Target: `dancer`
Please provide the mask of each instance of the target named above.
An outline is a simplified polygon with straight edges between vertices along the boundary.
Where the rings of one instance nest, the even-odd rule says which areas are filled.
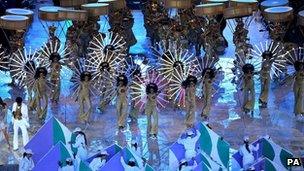
[[[36,70],[35,76],[36,82],[35,80],[34,90],[35,94],[34,99],[33,108],[37,110],[38,118],[43,122],[46,116],[48,105],[48,101],[47,86],[47,82],[46,75],[47,77],[47,72],[46,68],[42,67],[38,67]],[[43,105],[44,102],[44,107]]]
[[[194,162],[192,166],[189,166],[189,164],[187,160],[185,159],[183,159],[180,161],[179,168],[178,170],[181,171],[192,171],[197,165],[197,163],[194,159]]]
[[[122,156],[121,159],[121,163],[125,171],[143,171],[144,169],[143,165],[136,166],[136,162],[134,158],[132,158],[128,161],[127,165],[125,162]]]
[[[304,113],[304,106],[303,102],[304,90],[304,62],[297,61],[294,63],[294,67],[296,71],[294,81],[293,87],[295,102],[294,108],[294,112],[298,120],[303,119]]]
[[[7,125],[4,123],[6,123],[7,111],[7,106],[5,102],[4,103],[1,97],[0,98],[0,131],[2,132],[4,137],[7,142],[8,148],[10,151],[10,146],[11,148],[9,141],[9,137],[7,129]]]
[[[184,146],[185,150],[185,157],[188,161],[189,160],[197,155],[197,153],[195,149],[196,149],[196,144],[198,140],[200,137],[201,133],[197,130],[196,131],[196,135],[194,136],[193,137],[194,133],[190,128],[187,132],[187,137],[182,139],[181,137],[179,138],[177,142],[178,144],[182,144]]]
[[[73,133],[71,137],[71,148],[73,152],[73,154],[76,159],[85,160],[87,157],[87,141],[85,133],[80,129],[82,128],[77,127],[73,132]]]
[[[154,83],[149,83],[146,88],[147,100],[145,107],[145,113],[147,116],[148,123],[147,128],[147,132],[150,136],[150,137],[154,139],[157,138],[158,128],[158,114],[156,109],[157,107],[157,101],[156,99],[159,92],[158,91],[158,86]]]
[[[23,156],[19,164],[19,171],[29,171],[33,170],[35,166],[33,161],[32,158],[33,153],[31,149],[26,149],[24,153],[23,152]]]
[[[195,120],[196,102],[196,94],[195,96],[196,90],[197,79],[195,76],[189,75],[185,81],[183,83],[184,89],[185,87],[186,109],[186,118],[185,123],[188,128],[193,127],[194,122]]]
[[[101,94],[99,106],[99,110],[102,112],[104,111],[106,107],[110,102],[111,101],[113,96],[108,92],[112,92],[109,90],[111,89],[115,86],[111,84],[111,83],[113,76],[114,75],[110,74],[114,72],[110,72],[110,66],[108,62],[102,62],[101,65],[100,76],[101,74],[101,87],[100,94]]]
[[[234,68],[232,68],[232,72],[235,76],[232,81],[232,82],[236,84],[238,89],[242,91],[243,98],[242,105],[242,109],[245,114],[251,114],[252,117],[253,115],[255,103],[255,95],[254,78],[255,70],[260,70],[260,63],[256,55],[246,56],[244,52],[241,50],[237,53],[236,54],[236,58],[233,62],[234,66]]]
[[[270,77],[271,61],[273,57],[272,53],[268,51],[265,51],[262,55],[263,60],[262,65],[261,72],[260,70],[261,86],[261,93],[259,99],[259,103],[260,103],[262,108],[266,108],[267,106],[269,92],[269,88],[271,79]]]
[[[239,151],[241,156],[243,157],[242,159],[243,165],[243,169],[245,170],[249,169],[249,168],[253,163],[254,165],[255,159],[253,153],[253,152],[258,150],[259,148],[259,144],[256,145],[258,146],[254,146],[250,144],[249,143],[249,138],[250,137],[246,136],[244,138],[244,144],[240,147]]]
[[[72,65],[70,62],[72,57],[73,57],[71,53],[72,53],[70,47],[68,47],[60,46],[60,41],[55,37],[51,37],[49,41],[46,43],[44,43],[44,45],[39,52],[39,54],[38,58],[41,64],[44,64],[50,72],[51,92],[51,102],[56,103],[58,103],[60,96],[60,75],[61,69],[63,64],[68,64]]]
[[[18,134],[19,128],[21,129],[23,140],[23,146],[25,146],[28,142],[29,140],[27,128],[29,128],[30,124],[29,126],[28,109],[28,108],[26,104],[22,102],[24,100],[20,97],[17,97],[15,103],[14,103],[12,108],[13,118],[13,128],[14,132],[13,139],[13,149],[14,151],[18,150]]]
[[[128,77],[127,79],[126,75],[122,74],[117,77],[117,102],[116,107],[118,118],[118,124],[119,130],[123,130],[125,128],[127,113],[128,108],[127,97],[127,93]]]
[[[285,48],[282,47],[284,47],[282,43],[271,41],[267,41],[263,43],[261,42],[253,47],[255,48],[251,50],[249,55],[249,59],[253,59],[254,58],[258,59],[258,61],[262,60],[261,67],[258,64],[256,70],[260,69],[261,90],[259,98],[259,103],[261,108],[266,108],[268,100],[270,84],[272,77],[274,76],[279,78],[286,69],[285,65],[287,61],[283,58],[282,54],[284,54]]]
[[[107,156],[110,155],[106,152],[108,151],[101,151],[100,154],[99,154],[90,162],[89,167],[90,167],[92,171],[99,171],[101,167],[102,167],[106,164],[107,160]]]
[[[51,101],[57,104],[59,100],[60,94],[60,85],[61,87],[60,72],[62,67],[59,61],[60,61],[60,54],[56,53],[52,53],[50,56],[51,65],[50,80],[52,84]]]
[[[208,119],[209,114],[210,112],[212,97],[212,87],[213,81],[215,77],[215,70],[212,68],[207,68],[203,70],[202,74],[203,80],[202,78],[203,85],[202,90],[203,88],[203,107],[201,115],[201,117],[205,119],[205,120]]]
[[[294,73],[293,74],[294,78],[293,87],[294,97],[295,101],[294,106],[294,113],[296,117],[297,120],[301,121],[304,117],[304,101],[303,103],[304,97],[304,71],[304,59],[303,52],[304,48],[302,47],[298,47],[300,48],[294,48],[288,51],[284,54],[283,58],[286,60],[287,64],[289,64],[293,65],[294,69]]]
[[[86,72],[81,73],[80,78],[81,82],[80,83],[78,95],[78,97],[77,99],[79,103],[79,120],[88,123],[92,110],[90,91],[91,77],[92,79],[92,77],[90,73],[85,71]],[[87,106],[87,110],[85,113],[84,109],[85,103]]]
[[[251,112],[252,115],[253,113],[255,101],[255,96],[254,79],[254,67],[253,65],[248,63],[249,64],[245,64],[242,68],[243,74],[244,72],[243,81],[243,85],[241,90],[243,91],[243,109],[246,114],[250,112]]]

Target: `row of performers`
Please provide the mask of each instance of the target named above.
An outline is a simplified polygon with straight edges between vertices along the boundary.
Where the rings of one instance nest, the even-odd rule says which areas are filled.
[[[109,96],[111,101],[116,94],[117,96],[117,105],[119,115],[125,115],[127,103],[127,91],[123,93],[119,91],[121,82],[125,85],[130,82],[132,100],[132,106],[139,103],[133,101],[140,101],[140,97],[149,94],[148,82],[144,77],[151,77],[131,58],[131,64],[121,69],[119,68],[129,62],[127,58],[123,53],[124,48],[118,48],[124,44],[117,43],[118,45],[106,44],[96,47],[88,58],[81,62],[72,61],[72,64],[68,64],[74,74],[71,81],[75,83],[77,98],[80,103],[80,120],[88,121],[89,115],[92,111],[90,96],[91,91],[89,87],[93,87],[100,92],[101,96],[100,108],[104,109],[109,102]],[[168,97],[175,100],[180,99],[186,103],[181,105],[189,109],[186,120],[191,120],[195,109],[195,91],[187,93],[187,89],[193,83],[196,90],[197,81],[202,83],[203,101],[203,106],[202,115],[205,119],[209,115],[212,98],[212,90],[217,71],[216,64],[217,59],[206,55],[202,60],[193,60],[194,56],[190,54],[187,50],[177,46],[173,46],[168,48],[164,47],[154,55],[159,58],[156,64],[157,74],[151,75],[158,75],[168,83],[160,88],[154,86],[154,91],[160,89],[163,94]],[[51,42],[42,47],[41,53],[38,57],[34,54],[28,54],[20,50],[12,55],[10,59],[9,70],[12,76],[28,90],[29,95],[30,109],[36,110],[40,119],[44,119],[47,111],[48,103],[48,97],[47,93],[48,87],[51,87],[51,101],[55,103],[59,102],[61,82],[60,75],[62,66],[66,61],[67,57],[65,52],[60,50],[58,43]],[[266,47],[260,55],[262,63],[260,72],[261,84],[261,94],[259,100],[262,107],[266,107],[268,99],[269,89],[271,78],[271,72],[280,68],[285,68],[289,64],[293,64],[295,71],[295,82],[294,86],[295,100],[295,106],[294,113],[299,116],[303,115],[303,54],[303,48],[299,48],[280,56],[276,51],[280,47],[273,44],[269,44],[270,47]],[[236,83],[241,86],[243,93],[243,110],[248,113],[253,111],[255,99],[254,78],[257,68],[254,63],[247,62],[251,59],[245,55],[236,55],[237,59],[233,63],[235,67],[232,70],[237,79]],[[125,116],[119,119],[119,127],[124,128]],[[104,43],[107,36],[101,36],[101,42]],[[84,113],[84,103],[89,109]],[[148,90],[143,90],[137,87],[146,87]],[[118,38],[109,36],[110,40]],[[113,94],[108,94],[104,92],[116,92]],[[186,122],[188,126],[191,126],[191,122]],[[148,92],[135,94],[139,91]],[[153,83],[160,80],[152,80]],[[251,56],[252,59],[257,57]],[[148,103],[148,100],[143,102]]]
[[[151,136],[156,136],[158,124],[157,104],[163,105],[161,101],[166,101],[166,94],[171,90],[167,86],[166,80],[159,71],[153,69],[149,70],[146,77],[150,79],[142,78],[144,75],[138,67],[130,76],[125,73],[117,74],[117,78],[112,78],[112,84],[104,84],[107,87],[99,88],[103,93],[112,88],[115,92],[112,94],[107,94],[113,97],[116,96],[116,106],[118,118],[118,123],[119,129],[123,130],[125,128],[128,106],[128,86],[131,90],[132,102],[132,109],[140,105],[139,101],[144,103],[145,113],[148,117],[148,130]],[[48,95],[47,86],[48,82],[53,86],[51,98],[53,101],[58,102],[60,94],[60,70],[61,66],[59,62],[59,54],[53,54],[51,68],[56,68],[54,73],[51,69],[50,79],[47,78],[47,69],[44,67],[38,67],[35,71],[33,87],[30,88],[34,93],[34,97],[29,99],[30,105],[30,109],[36,110],[40,119],[44,119],[46,115],[48,103]],[[88,71],[84,71],[79,74],[78,88],[76,88],[77,100],[79,103],[79,119],[88,123],[92,108],[91,102],[92,94],[92,87],[99,86],[103,84],[102,82],[96,82],[93,75]],[[245,63],[240,66],[236,65],[236,68],[241,67],[242,77],[241,75],[242,83],[241,88],[243,96],[243,109],[245,113],[253,112],[254,108],[255,98],[254,78],[255,68],[253,64]],[[186,111],[186,115],[185,122],[188,127],[192,126],[195,120],[196,102],[196,94],[198,79],[195,75],[190,74],[180,83],[181,91],[184,91],[184,95]],[[209,114],[212,100],[212,85],[214,81],[217,70],[210,65],[200,73],[203,87],[203,107],[201,115],[207,119]],[[303,115],[303,101],[304,67],[303,61],[294,61],[295,74],[294,85],[295,104],[294,109],[295,114],[299,116]],[[272,57],[266,55],[263,68],[261,72],[261,92],[259,101],[263,107],[266,107],[268,98],[270,79],[270,75],[269,61]],[[103,98],[100,103],[103,110],[109,102],[108,98]],[[131,116],[136,119],[139,108],[136,113],[133,109]],[[111,77],[105,69],[103,77]],[[182,65],[177,65],[174,71],[178,72],[178,68],[182,68]],[[29,67],[36,68],[33,64]]]

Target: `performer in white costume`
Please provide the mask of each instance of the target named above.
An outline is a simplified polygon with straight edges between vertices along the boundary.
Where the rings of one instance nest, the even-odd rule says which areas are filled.
[[[258,150],[259,149],[259,145],[258,143],[256,147],[252,146],[254,145],[249,144],[249,138],[250,137],[246,136],[244,138],[244,145],[241,146],[239,150],[240,154],[243,158],[242,160],[243,164],[243,169],[245,170],[249,169],[249,168],[253,163],[254,165],[255,159],[253,153],[253,152]]]
[[[75,141],[72,145],[73,148],[77,148],[76,158],[78,158],[82,160],[85,160],[87,157],[87,143],[86,136],[80,129],[78,132],[77,130],[77,135],[75,139]]]
[[[185,150],[185,157],[188,161],[189,160],[197,155],[197,153],[195,149],[196,145],[196,141],[197,142],[201,134],[197,129],[196,131],[196,135],[193,137],[192,137],[194,134],[192,130],[188,130],[187,133],[187,137],[183,139],[181,138],[178,139],[177,143],[182,144],[184,146]]]
[[[109,154],[108,155],[107,151],[101,151],[100,154],[99,154],[90,162],[89,167],[90,167],[92,171],[97,171],[106,164],[106,159]]]
[[[27,149],[23,154],[23,156],[19,164],[19,171],[29,171],[33,170],[34,166],[35,168],[32,158],[33,153],[31,149]]]
[[[13,128],[14,132],[13,141],[13,149],[16,150],[18,149],[18,134],[19,128],[21,129],[23,140],[23,146],[25,146],[28,142],[29,140],[27,128],[29,127],[28,109],[27,105],[22,102],[24,100],[20,97],[18,97],[17,96],[16,101],[13,105],[12,111],[13,115]]]

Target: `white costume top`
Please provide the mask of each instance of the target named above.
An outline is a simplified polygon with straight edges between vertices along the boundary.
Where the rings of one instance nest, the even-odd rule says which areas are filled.
[[[75,170],[73,165],[67,165],[61,168],[59,167],[58,171],[74,171]]]
[[[24,120],[28,122],[29,121],[28,112],[28,108],[26,104],[24,103],[22,103],[21,106],[22,119],[26,119]],[[17,104],[16,101],[13,105],[12,110],[12,112],[15,112],[17,109]]]
[[[103,160],[102,161],[100,157],[96,157],[98,158],[94,158],[89,165],[89,167],[90,167],[92,171],[97,171],[102,167],[105,165],[106,161],[105,159]]]
[[[125,171],[143,171],[146,169],[144,167],[140,168],[136,166],[132,167],[126,164],[123,158],[121,158],[121,163]]]
[[[196,156],[196,152],[195,147],[196,143],[198,140],[201,134],[197,129],[196,132],[196,136],[192,138],[193,137],[189,137],[182,139],[183,138],[179,138],[177,142],[178,142],[178,143],[183,145],[185,149],[185,158],[188,159],[189,159]]]
[[[85,142],[85,138],[84,135],[80,134],[78,134],[75,140],[75,144],[74,142],[73,147],[78,149],[77,152],[77,154],[76,154],[81,160],[85,160],[87,157],[87,151]]]
[[[33,170],[34,166],[34,163],[31,157],[29,160],[27,157],[23,157],[20,162],[19,165],[19,171],[29,171]]]
[[[241,156],[243,156],[243,160],[242,158],[243,163],[243,167],[244,169],[248,169],[250,166],[251,165],[253,164],[255,159],[254,158],[253,151],[257,151],[259,149],[259,145],[258,144],[255,148],[253,145],[249,144],[249,147],[248,147],[250,151],[249,153],[247,149],[246,150],[246,146],[245,144],[241,146],[239,150]]]

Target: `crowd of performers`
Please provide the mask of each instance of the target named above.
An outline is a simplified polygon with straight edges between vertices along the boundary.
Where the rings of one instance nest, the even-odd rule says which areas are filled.
[[[182,47],[178,42],[170,42],[166,48],[167,43],[161,42],[151,49],[158,61],[154,64],[145,59],[138,60],[128,55],[125,41],[117,34],[99,34],[90,42],[87,57],[74,60],[71,50],[67,47],[63,47],[57,39],[51,39],[39,50],[32,52],[25,49],[20,49],[12,55],[7,66],[3,65],[14,79],[16,85],[23,87],[28,93],[28,99],[29,111],[36,111],[38,118],[43,122],[46,116],[49,100],[57,105],[60,98],[61,71],[64,66],[69,68],[74,72],[70,81],[75,84],[72,87],[72,95],[79,104],[79,120],[88,123],[93,110],[92,97],[100,97],[99,109],[103,112],[112,100],[116,102],[118,129],[124,130],[130,103],[130,117],[135,120],[142,109],[147,116],[148,122],[148,132],[150,136],[156,138],[157,134],[159,108],[171,103],[177,108],[184,108],[186,113],[185,120],[187,127],[192,127],[195,121],[195,116],[198,91],[202,92],[201,98],[203,102],[203,107],[201,111],[201,116],[206,121],[210,113],[214,86],[217,75],[222,71],[217,63],[218,57],[210,56],[207,51],[205,56],[201,58],[197,57],[187,49]],[[243,94],[242,109],[245,113],[254,113],[255,95],[254,76],[259,74],[261,83],[261,92],[258,100],[262,108],[267,106],[271,77],[279,76],[287,70],[290,65],[294,72],[294,95],[295,99],[294,112],[298,118],[302,118],[304,113],[303,108],[303,87],[304,77],[303,48],[292,49],[284,52],[284,47],[280,43],[266,42],[261,49],[253,49],[249,54],[242,51],[236,52],[236,58],[233,62],[232,72],[235,76],[232,81]],[[3,52],[2,61],[6,57]]]
[[[36,111],[38,118],[44,121],[47,111],[49,100],[57,105],[60,99],[61,73],[63,66],[70,69],[74,72],[70,82],[74,82],[72,95],[79,104],[79,120],[88,123],[93,110],[92,97],[100,97],[99,110],[103,111],[111,101],[116,101],[118,120],[118,129],[125,129],[129,103],[131,104],[130,117],[134,120],[143,108],[148,117],[148,131],[152,137],[157,137],[158,109],[169,103],[173,104],[176,108],[185,108],[186,113],[185,122],[187,127],[191,127],[195,121],[196,103],[199,90],[202,95],[203,107],[200,113],[204,120],[208,119],[212,103],[214,85],[221,70],[218,64],[219,56],[213,51],[214,47],[206,48],[216,43],[204,41],[205,55],[200,57],[191,52],[188,47],[183,44],[181,36],[173,40],[166,37],[160,37],[152,47],[153,55],[157,59],[156,63],[151,63],[146,59],[140,60],[128,55],[130,42],[122,36],[116,32],[102,33],[94,33],[94,37],[89,42],[85,52],[73,41],[68,39],[76,37],[69,34],[75,33],[77,23],[68,29],[66,45],[62,44],[55,34],[54,25],[49,28],[50,38],[40,49],[35,51],[20,48],[10,55],[6,54],[4,49],[1,53],[1,69],[9,73],[16,85],[24,88],[28,94],[29,111]],[[304,76],[303,57],[303,47],[288,48],[278,41],[265,42],[254,48],[246,41],[248,31],[244,27],[243,20],[237,20],[237,26],[239,31],[234,34],[234,42],[236,46],[236,57],[233,63],[232,73],[236,76],[232,81],[243,94],[242,108],[245,113],[250,113],[254,112],[255,96],[254,78],[258,74],[261,82],[261,92],[258,101],[264,109],[267,105],[271,79],[286,74],[290,67],[294,69],[294,95],[295,99],[294,112],[298,118],[302,118],[304,113],[303,104],[303,80]],[[157,3],[147,7],[147,10],[161,10]],[[149,18],[162,18],[146,15],[147,25],[151,22]],[[155,34],[154,29],[147,26],[148,34]],[[179,14],[179,20],[173,20],[182,22],[183,14]],[[161,12],[144,14],[162,14]]]

